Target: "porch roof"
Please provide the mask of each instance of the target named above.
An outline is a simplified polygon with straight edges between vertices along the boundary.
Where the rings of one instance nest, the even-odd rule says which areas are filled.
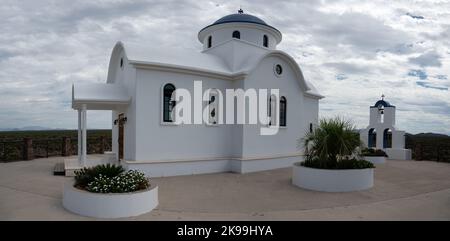
[[[114,110],[128,105],[131,101],[131,97],[127,93],[124,87],[118,84],[93,83],[91,84],[73,84],[72,89],[72,109],[81,109],[84,104],[88,110]]]

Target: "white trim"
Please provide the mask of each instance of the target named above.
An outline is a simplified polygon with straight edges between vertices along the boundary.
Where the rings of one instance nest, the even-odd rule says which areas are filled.
[[[163,121],[159,124],[162,126],[179,126],[181,125],[174,122],[165,122]]]
[[[305,94],[304,95],[307,97],[309,97],[315,99],[321,99],[325,97],[326,96],[323,96],[319,94],[311,93],[307,91],[303,93]]]
[[[302,161],[304,158],[301,156],[294,156],[290,157],[270,158],[266,158],[243,160],[224,159],[212,160],[199,160],[187,162],[167,162],[141,163],[137,164],[132,162],[128,162],[122,163],[127,170],[140,170],[150,177],[159,177],[170,176],[189,175],[211,173],[221,173],[225,172],[246,173],[290,167],[296,162]]]
[[[82,151],[81,162],[81,166],[86,166],[87,152],[87,113],[86,104],[83,104],[82,107],[81,115],[82,119],[81,121],[82,131]]]
[[[78,150],[77,154],[78,156],[78,160],[81,167],[82,163],[82,125],[81,121],[82,114],[80,109],[77,110],[78,114],[78,144],[77,142]]]
[[[204,69],[194,67],[186,66],[171,64],[155,62],[141,61],[135,61],[133,60],[129,62],[136,68],[139,69],[146,69],[159,71],[177,73],[201,76],[212,78],[219,78],[225,80],[240,80],[245,78],[249,73],[243,72],[232,73],[226,72],[221,72]]]
[[[257,156],[235,157],[200,157],[183,159],[179,159],[145,160],[123,160],[125,163],[130,164],[138,164],[159,163],[165,163],[186,162],[209,161],[229,160],[248,161],[266,159],[284,158],[291,157],[300,157],[305,156],[301,153],[289,153],[287,154],[267,155],[261,156]]]

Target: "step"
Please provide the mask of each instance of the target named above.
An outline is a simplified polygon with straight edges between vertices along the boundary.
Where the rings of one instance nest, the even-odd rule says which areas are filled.
[[[54,167],[53,174],[54,175],[61,176],[65,176],[65,167],[64,162],[59,162],[61,163],[56,163]]]

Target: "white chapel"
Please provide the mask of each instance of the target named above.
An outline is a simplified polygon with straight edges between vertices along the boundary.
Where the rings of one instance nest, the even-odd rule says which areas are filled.
[[[164,49],[156,48],[150,43],[131,43],[117,42],[112,51],[107,76],[106,83],[90,84],[74,84],[72,94],[72,108],[78,111],[79,135],[78,163],[82,166],[91,165],[86,153],[86,123],[88,110],[112,110],[112,156],[127,168],[141,170],[151,177],[232,171],[242,173],[285,167],[302,160],[303,152],[297,147],[298,140],[318,123],[319,101],[323,97],[303,74],[299,64],[287,53],[277,49],[277,45],[282,41],[282,33],[258,17],[245,13],[241,9],[236,13],[228,15],[201,29],[198,34],[198,40],[202,47],[195,51],[184,49]],[[171,96],[176,89],[182,88],[194,92],[194,82],[201,80],[203,89],[211,89],[213,93],[225,93],[226,89],[279,89],[279,99],[258,100],[269,103],[271,116],[279,126],[278,134],[265,136],[260,135],[261,124],[216,124],[216,109],[210,113],[212,122],[199,125],[175,124],[172,118],[172,112],[176,103]],[[210,100],[218,102],[215,108],[221,108],[224,101],[213,94]],[[385,105],[386,113],[390,113],[389,107]],[[174,32],[173,38],[178,38]]]

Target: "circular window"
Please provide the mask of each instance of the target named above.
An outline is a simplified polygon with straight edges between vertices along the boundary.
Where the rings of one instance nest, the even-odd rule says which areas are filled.
[[[275,66],[275,71],[276,75],[281,75],[283,71],[282,66],[278,64]]]

